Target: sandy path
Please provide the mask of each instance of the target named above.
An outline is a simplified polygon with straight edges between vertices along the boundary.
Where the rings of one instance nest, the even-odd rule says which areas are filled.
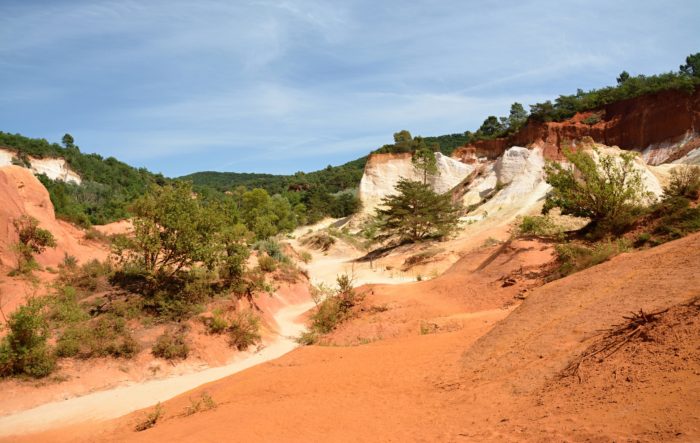
[[[202,385],[242,371],[251,367],[280,357],[298,346],[294,339],[304,330],[304,325],[297,322],[297,318],[313,306],[313,301],[281,308],[274,316],[279,328],[279,337],[258,352],[246,356],[224,366],[208,369],[198,372],[144,383],[128,385],[62,401],[49,403],[30,409],[0,417],[0,436],[16,435],[36,432],[83,422],[105,420],[118,417],[169,399]]]

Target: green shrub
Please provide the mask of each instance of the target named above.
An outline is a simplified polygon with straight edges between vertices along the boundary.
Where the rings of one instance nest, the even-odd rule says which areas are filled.
[[[90,318],[87,312],[79,305],[76,290],[70,286],[58,287],[56,294],[49,302],[49,319],[59,326],[85,321]]]
[[[260,328],[260,322],[259,318],[249,311],[245,311],[237,314],[232,321],[228,329],[229,343],[239,351],[244,351],[249,347],[261,341]]]
[[[619,253],[626,252],[630,249],[630,245],[623,238],[614,242],[608,241],[595,243],[593,246],[587,246],[580,244],[571,243],[559,244],[554,247],[557,254],[559,263],[559,267],[555,274],[555,278],[563,277],[604,262],[608,260]]]
[[[594,125],[600,122],[601,120],[601,115],[596,113],[594,113],[582,120],[583,123],[589,125]]]
[[[113,272],[111,265],[109,261],[101,262],[94,259],[80,266],[72,263],[69,265],[66,264],[66,258],[60,268],[60,274],[59,278],[62,283],[75,287],[90,293],[107,290],[110,286],[109,281],[112,276]]]
[[[189,347],[186,342],[184,332],[181,331],[177,332],[167,331],[165,333],[158,337],[152,348],[152,354],[156,357],[168,360],[185,359],[189,356]]]
[[[205,325],[209,334],[221,334],[225,332],[228,327],[228,321],[224,316],[222,310],[214,310],[212,317],[207,317],[203,319]]]
[[[9,317],[7,325],[9,331],[0,344],[0,377],[23,375],[39,378],[49,375],[55,369],[55,359],[47,342],[49,334],[48,322],[45,317],[43,301],[37,299],[31,299],[26,305],[22,306]]]
[[[84,238],[87,240],[96,241],[108,244],[110,240],[109,236],[94,228],[89,228],[86,232]]]
[[[274,272],[277,268],[277,261],[270,256],[266,255],[258,255],[258,263],[259,267],[263,272],[267,273]]]
[[[290,261],[289,259],[282,251],[281,245],[276,241],[272,239],[267,239],[265,240],[257,241],[252,248],[261,253],[264,253],[281,263],[286,263]]]
[[[547,216],[524,216],[521,221],[518,227],[518,235],[523,236],[552,237],[560,237],[563,233],[562,228],[558,226]]]
[[[118,358],[131,358],[139,352],[140,347],[128,330],[124,319],[110,315],[104,315],[86,322],[69,325],[58,338],[56,346],[56,354],[60,357],[75,357],[85,359],[89,358],[110,356]]]
[[[298,338],[299,343],[312,343],[317,341],[319,335],[328,333],[335,329],[341,322],[348,318],[353,307],[361,301],[362,297],[354,290],[352,278],[346,274],[337,276],[337,289],[333,291],[323,286],[312,289],[312,297],[316,305],[316,310],[311,316],[311,329]]]
[[[669,180],[669,185],[663,189],[666,197],[684,197],[690,199],[697,199],[700,192],[700,166],[682,165],[671,170]]]
[[[639,209],[649,195],[644,186],[640,170],[635,167],[634,159],[639,154],[632,152],[623,152],[619,156],[602,154],[595,148],[592,153],[581,150],[575,152],[565,149],[564,154],[570,165],[565,166],[557,162],[549,162],[545,168],[546,181],[552,186],[552,190],[547,196],[543,210],[545,214],[555,207],[559,207],[564,215],[572,215],[591,219],[591,231],[595,236],[600,237],[610,233],[619,234],[629,227],[639,213]]]

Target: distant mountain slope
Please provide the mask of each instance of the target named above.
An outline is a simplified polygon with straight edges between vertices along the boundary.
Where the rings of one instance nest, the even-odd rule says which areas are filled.
[[[210,187],[223,192],[239,186],[244,186],[250,188],[263,188],[271,194],[283,193],[289,190],[301,190],[316,186],[323,186],[327,192],[335,193],[357,187],[362,176],[367,157],[365,156],[339,166],[328,166],[324,169],[308,173],[298,172],[293,175],[281,175],[254,173],[221,172],[209,171],[198,172],[177,178],[192,181],[196,187]]]

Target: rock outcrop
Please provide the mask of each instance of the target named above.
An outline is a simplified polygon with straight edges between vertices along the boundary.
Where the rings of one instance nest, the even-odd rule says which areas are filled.
[[[584,137],[591,137],[595,142],[610,146],[617,146],[623,149],[641,152],[648,164],[655,165],[674,161],[680,159],[693,150],[700,147],[700,89],[696,89],[694,93],[672,90],[642,96],[610,104],[599,110],[578,114],[564,122],[539,122],[531,121],[519,131],[508,138],[478,141],[470,145],[456,149],[452,157],[470,163],[476,158],[496,159],[512,146],[542,147],[545,158],[555,160],[562,158],[562,148],[568,145],[576,148],[576,143]],[[600,122],[593,124],[588,124],[583,121],[594,114],[600,116]]]
[[[418,181],[422,180],[422,176],[412,164],[412,153],[401,153],[395,154],[384,153],[380,154],[372,154],[368,159],[359,188],[359,197],[362,203],[362,214],[373,214],[375,209],[381,202],[384,197],[394,194],[396,184],[403,178]],[[436,192],[443,193],[450,191],[473,171],[474,166],[457,161],[440,153],[435,153],[438,170],[438,174],[430,178],[430,184]]]
[[[37,175],[44,174],[51,179],[70,183],[81,184],[82,180],[80,176],[76,172],[70,169],[64,158],[41,158],[29,157],[30,168],[32,172]],[[14,152],[0,148],[0,167],[12,165],[12,162],[15,157]]]

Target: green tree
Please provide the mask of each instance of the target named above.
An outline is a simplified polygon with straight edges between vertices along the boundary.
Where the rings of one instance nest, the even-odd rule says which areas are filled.
[[[70,148],[74,147],[74,139],[70,134],[66,133],[62,138],[62,144],[63,144],[65,148]]]
[[[520,129],[526,122],[528,118],[528,114],[521,103],[515,102],[511,106],[507,124],[510,132],[513,133]]]
[[[428,178],[437,175],[439,171],[434,151],[424,143],[421,138],[421,146],[413,153],[412,160],[413,167],[422,175],[422,182],[427,185]]]
[[[496,116],[488,116],[477,131],[477,136],[484,138],[493,138],[498,136],[504,129],[503,125]]]
[[[626,71],[622,71],[618,77],[617,78],[617,84],[620,85],[626,82],[630,78],[630,74]]]
[[[171,276],[198,263],[211,267],[215,264],[218,251],[216,247],[217,221],[193,194],[190,183],[176,182],[162,187],[153,186],[149,192],[134,203],[132,207],[134,230],[133,238],[115,244],[114,252],[120,261],[137,265],[149,274]]]
[[[458,207],[452,203],[450,195],[441,195],[434,192],[429,185],[420,182],[401,179],[396,187],[397,194],[384,198],[382,204],[385,207],[377,209],[377,215],[381,236],[386,238],[391,237],[397,237],[403,240],[413,242],[419,241],[429,237],[445,237],[454,231],[458,224]]]
[[[629,221],[629,215],[640,206],[648,195],[642,180],[641,171],[634,166],[634,159],[639,154],[632,152],[624,152],[618,156],[602,154],[595,148],[592,153],[581,150],[574,152],[564,149],[564,155],[571,165],[563,165],[557,162],[550,162],[545,167],[546,180],[553,188],[546,199],[543,212],[547,213],[556,206],[565,214],[589,218],[593,226],[600,229],[600,233],[613,232]]]
[[[686,63],[680,66],[680,71],[681,73],[695,77],[700,77],[700,52],[692,54],[686,57]]]

